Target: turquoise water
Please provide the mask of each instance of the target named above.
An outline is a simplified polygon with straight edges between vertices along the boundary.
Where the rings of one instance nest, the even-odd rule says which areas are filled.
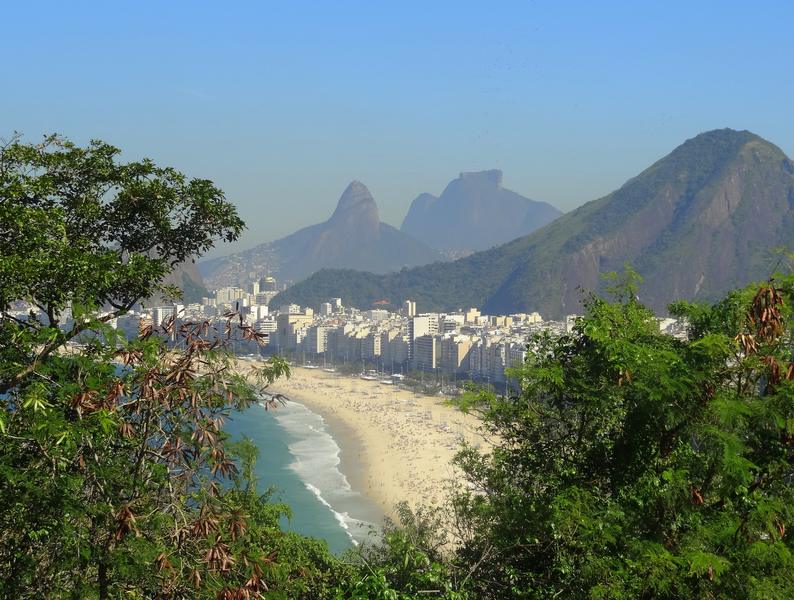
[[[234,413],[224,428],[236,438],[248,436],[259,448],[259,456],[255,469],[261,491],[274,486],[273,501],[283,501],[292,508],[292,519],[283,523],[284,528],[306,535],[326,540],[332,552],[340,553],[365,540],[372,540],[371,529],[382,521],[382,515],[373,502],[352,489],[346,477],[340,470],[340,448],[322,417],[295,402],[288,402],[286,406],[268,411],[256,404],[243,412]]]

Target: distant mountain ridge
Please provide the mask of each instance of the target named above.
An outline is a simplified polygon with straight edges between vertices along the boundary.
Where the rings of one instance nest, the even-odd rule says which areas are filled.
[[[376,298],[390,298],[394,304],[411,297],[421,310],[442,310],[475,305],[493,314],[538,310],[546,319],[580,311],[581,289],[600,289],[602,273],[620,269],[628,262],[646,279],[639,293],[643,302],[661,313],[674,299],[711,300],[731,288],[768,277],[776,262],[771,252],[778,247],[794,248],[794,164],[779,148],[748,131],[723,129],[704,133],[690,139],[609,195],[585,204],[531,234],[501,246],[450,263],[430,265],[384,276],[348,271],[324,271],[284,292],[275,301],[310,305],[330,296],[339,296],[348,304],[365,307]]]
[[[238,284],[249,281],[252,273],[257,277],[270,274],[281,280],[300,280],[323,268],[334,267],[346,267],[381,273],[442,260],[441,254],[419,241],[380,221],[377,204],[366,186],[360,182],[353,180],[342,194],[332,215],[327,221],[307,227],[278,240],[262,244],[243,252],[199,263],[199,268],[208,286],[212,288]]]
[[[483,250],[527,234],[545,225],[561,215],[561,211],[547,203],[531,200],[502,187],[503,174],[499,169],[476,172],[464,172],[456,179],[450,182],[439,197],[426,193],[421,194],[413,201],[401,226],[402,231],[439,250],[455,252]]]

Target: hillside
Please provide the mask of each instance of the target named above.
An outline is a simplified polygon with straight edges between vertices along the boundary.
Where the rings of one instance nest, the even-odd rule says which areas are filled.
[[[199,263],[199,268],[207,284],[213,288],[244,283],[252,278],[270,274],[281,280],[300,280],[323,268],[344,267],[380,273],[441,260],[443,256],[423,243],[380,221],[378,207],[368,189],[362,183],[354,181],[344,191],[332,216],[325,222],[307,227],[276,241],[262,244],[243,252]]]
[[[506,244],[450,263],[430,265],[380,277],[369,274],[323,271],[274,298],[274,304],[293,302],[312,305],[330,296],[340,296],[348,304],[365,307],[375,299],[389,298],[394,305],[406,298],[416,299],[420,310],[439,310],[476,305],[493,314],[536,310],[549,319],[580,310],[581,288],[596,289],[601,285],[601,273],[620,269],[628,262],[646,279],[640,294],[643,302],[660,312],[675,298],[708,300],[733,287],[768,277],[776,264],[772,251],[779,246],[794,247],[794,165],[778,147],[749,132],[724,129],[703,133],[691,139],[610,194],[566,214],[536,232]]]
[[[176,267],[174,271],[166,277],[164,283],[170,285],[174,285],[180,288],[183,294],[182,298],[184,302],[200,302],[201,298],[208,295],[207,289],[195,263],[187,261]]]
[[[502,187],[502,172],[498,170],[462,173],[458,178],[450,182],[439,197],[426,193],[420,195],[413,201],[400,229],[434,248],[458,253],[482,250],[504,243],[527,234],[547,224],[562,214],[558,209],[546,203],[531,200]]]

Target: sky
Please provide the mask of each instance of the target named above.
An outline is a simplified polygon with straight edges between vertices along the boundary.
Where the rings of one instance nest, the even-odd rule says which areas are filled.
[[[687,139],[713,128],[750,129],[794,156],[793,2],[668,1],[626,2],[346,2],[30,2],[4,2],[0,24],[0,139],[20,131],[28,141],[55,131],[79,143],[99,138],[121,148],[125,159],[151,158],[193,176],[212,179],[238,208],[249,229],[235,245],[216,248],[210,256],[250,247],[328,218],[347,184],[355,178],[368,185],[379,206],[382,220],[399,227],[412,199],[422,192],[438,193],[462,171],[498,168],[504,171],[504,186],[530,198],[547,201],[566,211],[609,193]]]

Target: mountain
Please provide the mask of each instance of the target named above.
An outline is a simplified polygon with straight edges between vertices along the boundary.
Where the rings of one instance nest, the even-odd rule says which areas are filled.
[[[776,266],[775,247],[794,248],[794,164],[778,147],[749,132],[724,129],[703,133],[691,139],[610,194],[582,206],[529,235],[451,263],[431,265],[385,276],[358,273],[324,271],[279,295],[275,303],[294,302],[310,305],[331,296],[341,296],[345,303],[365,307],[375,299],[389,299],[396,304],[406,298],[416,299],[419,310],[440,310],[476,305],[491,314],[538,310],[546,319],[580,311],[581,288],[594,290],[602,286],[601,273],[622,269],[629,262],[645,279],[639,299],[661,313],[674,299],[711,300],[733,287],[768,277]]]
[[[163,285],[175,286],[182,290],[182,297],[181,302],[188,303],[196,303],[200,302],[202,297],[207,297],[209,293],[205,286],[204,282],[194,262],[188,260],[175,266],[171,272],[163,279]],[[164,297],[164,295],[158,293],[153,296],[143,300],[142,303],[147,306],[154,306],[171,303],[174,299]]]
[[[242,283],[252,278],[270,274],[281,280],[300,280],[323,268],[330,267],[345,267],[381,273],[440,260],[442,256],[430,247],[389,225],[380,222],[377,204],[364,184],[354,180],[343,193],[332,216],[325,222],[307,227],[279,240],[262,244],[243,252],[199,263],[199,268],[208,285],[214,288]]]
[[[474,251],[483,250],[525,235],[554,220],[563,213],[548,203],[531,200],[502,187],[502,172],[497,169],[478,172],[464,172],[456,179],[450,182],[439,198],[424,192],[413,201],[400,229],[432,247],[449,252]]]
[[[201,298],[209,294],[202,278],[194,262],[187,261],[177,266],[173,272],[164,280],[166,284],[175,285],[181,289],[183,294],[182,298],[184,302],[200,302]]]

